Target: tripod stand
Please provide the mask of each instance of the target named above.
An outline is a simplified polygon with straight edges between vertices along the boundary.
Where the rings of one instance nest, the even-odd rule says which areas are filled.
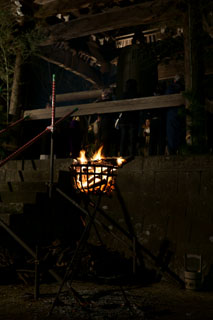
[[[81,258],[81,256],[87,240],[89,236],[89,233],[94,222],[98,207],[99,207],[101,200],[102,193],[99,193],[98,198],[96,204],[92,213],[92,216],[88,211],[89,220],[83,232],[76,249],[69,263],[68,264],[64,277],[60,285],[56,296],[54,300],[50,310],[49,315],[51,315],[58,301],[59,297],[60,294],[64,286],[69,277],[69,283],[70,289],[76,273],[77,269],[77,268]]]

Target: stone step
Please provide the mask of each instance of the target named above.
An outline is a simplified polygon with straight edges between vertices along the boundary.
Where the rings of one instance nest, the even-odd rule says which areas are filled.
[[[7,170],[4,172],[0,171],[0,183],[15,182],[47,182],[50,180],[50,176],[49,171],[45,170],[33,171],[35,170],[23,170],[25,171],[19,170],[20,171],[14,170]],[[54,170],[54,181],[56,182],[58,178],[59,170]]]
[[[16,191],[23,192],[27,192],[31,191],[36,192],[46,192],[47,190],[47,183],[45,182],[40,181],[34,182],[20,182],[12,181],[14,182],[10,182],[0,183],[0,192],[18,192]]]
[[[14,169],[15,170],[6,170],[3,175],[1,171],[0,174],[0,181],[1,183],[10,182],[45,182],[49,180],[49,172],[44,170],[34,171],[36,170],[27,170],[21,171],[23,170],[18,170],[18,171]],[[54,176],[57,178],[56,171]]]
[[[49,159],[41,160],[38,159],[34,160],[11,160],[6,163],[3,167],[1,167],[0,171],[3,170],[22,170],[20,171],[28,170],[32,170],[36,171],[41,170],[48,170],[50,166],[50,161]],[[61,169],[68,170],[68,169],[71,164],[71,159],[67,158],[69,159],[54,159],[54,165],[56,169],[57,170]]]
[[[0,214],[6,214],[4,213],[13,214],[20,213],[18,214],[24,213],[25,208],[25,204],[23,202],[21,203],[22,202],[16,203],[6,203],[0,202]]]
[[[24,161],[20,160],[12,160],[5,164],[0,170],[0,183],[11,182],[37,182],[42,181],[44,182],[49,181],[50,177],[49,169],[50,165],[50,160],[28,160]],[[60,170],[69,171],[69,167],[71,164],[71,159],[55,159],[54,164],[54,177],[55,183],[58,178],[58,174]]]
[[[19,202],[26,204],[36,203],[36,201],[37,193],[32,191],[24,192],[8,192],[4,191],[6,192],[0,192],[1,202],[6,203],[21,203]]]
[[[0,202],[0,219],[4,222],[9,226],[19,221],[25,217],[33,216],[37,215],[37,211],[38,211],[37,205],[34,204],[36,203],[11,202],[7,203]],[[42,195],[44,193],[38,193],[38,195]]]
[[[23,215],[24,214],[19,213],[21,214],[15,213],[16,214],[6,213],[0,213],[0,218],[7,226],[11,226],[11,222],[13,221],[11,221],[14,217],[15,216],[17,218]],[[1,228],[1,224],[0,226]]]

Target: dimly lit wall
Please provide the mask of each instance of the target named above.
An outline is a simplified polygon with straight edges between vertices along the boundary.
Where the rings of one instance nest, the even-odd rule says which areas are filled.
[[[171,255],[170,267],[177,275],[183,278],[184,272],[184,257],[185,253],[201,254],[203,259],[203,274],[207,275],[213,262],[212,250],[213,246],[213,156],[192,156],[190,157],[139,157],[125,165],[119,171],[117,180],[118,190],[114,191],[111,198],[104,197],[102,200],[102,208],[118,223],[128,232],[134,231],[140,243],[154,256],[158,257],[161,250],[166,244],[165,253]],[[130,252],[122,243],[108,234],[103,232],[102,235],[105,242],[111,247],[118,250],[124,250],[128,256]],[[125,240],[129,246],[132,242],[128,240],[126,236],[116,232],[121,239]],[[107,224],[114,233],[116,228],[108,220]],[[144,252],[145,263],[149,255]],[[153,258],[151,264],[155,265]]]

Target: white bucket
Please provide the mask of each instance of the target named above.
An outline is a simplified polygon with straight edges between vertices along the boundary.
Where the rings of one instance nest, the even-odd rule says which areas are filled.
[[[185,284],[185,288],[189,290],[200,290],[202,281],[202,273],[200,272],[184,271]]]
[[[193,254],[185,254],[185,267],[184,276],[185,284],[185,288],[189,290],[199,290],[201,289],[202,279],[202,259],[201,255]],[[194,262],[194,265],[192,265],[192,262]],[[191,266],[190,264],[191,261]]]

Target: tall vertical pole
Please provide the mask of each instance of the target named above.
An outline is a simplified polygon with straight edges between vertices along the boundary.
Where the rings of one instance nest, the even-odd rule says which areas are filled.
[[[203,36],[202,13],[202,0],[187,0],[186,3],[187,6],[184,15],[184,49],[185,71],[185,91],[192,93],[192,96],[196,101],[200,108],[191,102],[190,99],[186,100],[186,107],[188,110],[190,106],[190,111],[187,115],[186,120],[186,136],[191,138],[186,143],[195,145],[195,143],[199,144],[204,147],[205,145],[205,129],[204,120],[205,116],[204,105],[204,93],[203,89],[204,87],[203,83],[204,79],[204,61]],[[203,124],[201,123],[203,120]]]
[[[50,174],[49,191],[49,198],[52,198],[52,193],[54,178],[54,135],[55,117],[55,74],[53,74],[52,81],[52,108],[51,125],[51,137],[50,154]]]
[[[37,300],[38,300],[39,296],[39,286],[40,282],[39,275],[39,253],[38,244],[36,247],[36,251],[35,266],[35,279],[34,294],[34,299]]]

